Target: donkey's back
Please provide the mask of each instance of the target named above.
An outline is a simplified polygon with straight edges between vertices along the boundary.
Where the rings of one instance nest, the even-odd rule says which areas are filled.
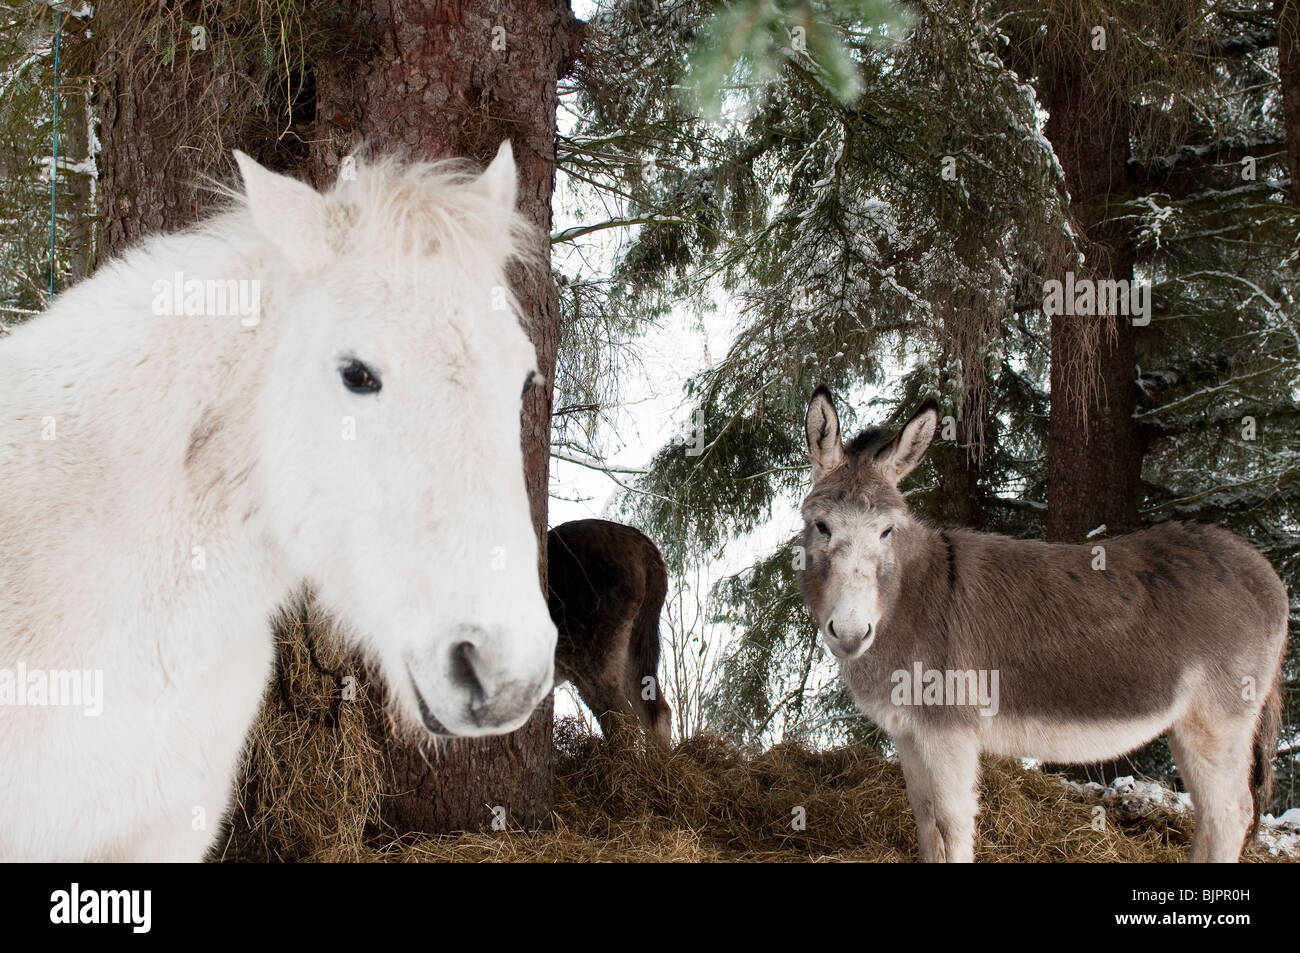
[[[934,665],[951,668],[998,668],[1007,693],[1001,707],[1003,713],[1033,717],[1105,718],[1120,710],[1142,713],[1166,709],[1195,681],[1218,693],[1239,697],[1244,678],[1261,687],[1275,670],[1284,640],[1289,609],[1288,592],[1272,567],[1250,543],[1228,530],[1211,524],[1172,522],[1093,544],[1054,544],[962,530],[927,530],[923,543],[930,551],[923,570],[927,584],[905,586],[896,609],[882,627],[931,625],[945,637],[934,649]]]

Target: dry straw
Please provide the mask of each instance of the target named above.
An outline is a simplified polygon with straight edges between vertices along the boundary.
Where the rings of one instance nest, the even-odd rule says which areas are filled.
[[[630,725],[609,741],[593,735],[574,718],[556,724],[555,801],[552,829],[399,838],[378,823],[379,758],[366,727],[366,705],[330,699],[347,662],[325,643],[309,651],[302,618],[289,617],[280,625],[287,693],[274,685],[250,745],[250,763],[224,859],[343,861],[498,861],[521,862],[666,861],[916,861],[916,832],[899,767],[871,750],[846,748],[818,751],[787,743],[754,755],[715,735],[696,735],[667,753],[648,743]],[[1138,820],[1122,820],[1111,811],[1103,830],[1094,829],[1093,803],[1082,800],[1053,775],[1025,769],[1014,761],[984,760],[976,861],[1042,862],[1083,861],[1165,862],[1185,859],[1190,831],[1187,816],[1159,809]],[[1265,851],[1252,846],[1246,859],[1271,860]],[[285,708],[284,695],[296,700],[297,716]],[[798,815],[806,819],[804,829],[795,829]]]
[[[230,832],[218,853],[219,860],[360,860],[383,835],[378,823],[382,757],[366,718],[373,715],[375,703],[365,696],[366,681],[354,677],[355,665],[345,657],[337,639],[327,637],[330,629],[312,602],[302,598],[277,621],[278,667],[260,716],[251,733]],[[344,701],[343,690],[354,685],[358,696]]]

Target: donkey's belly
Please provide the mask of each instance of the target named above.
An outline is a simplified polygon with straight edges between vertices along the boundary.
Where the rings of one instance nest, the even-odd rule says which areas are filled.
[[[1001,714],[993,717],[979,719],[980,750],[1008,757],[1030,757],[1052,762],[1077,763],[1106,760],[1128,753],[1162,734],[1182,714],[1180,709],[1173,708],[1157,715],[1146,715],[1131,719],[1112,719],[1075,722]]]
[[[909,704],[900,704],[897,693],[886,692],[879,679],[869,680],[859,671],[851,673],[850,686],[863,713],[892,736],[900,733],[917,737],[934,734],[976,736],[980,750],[1006,757],[1030,757],[1048,761],[1074,763],[1106,760],[1129,752],[1161,735],[1188,710],[1197,680],[1193,672],[1184,673],[1168,704],[1122,716],[1097,714],[1086,708],[1049,713],[1017,711],[1004,694],[962,705],[953,705],[941,696],[908,699]]]

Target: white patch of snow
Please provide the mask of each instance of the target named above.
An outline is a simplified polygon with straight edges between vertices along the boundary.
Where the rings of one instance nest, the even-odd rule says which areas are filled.
[[[1180,815],[1191,815],[1195,812],[1190,796],[1184,792],[1176,792],[1161,783],[1124,776],[1115,779],[1105,786],[1095,782],[1077,782],[1061,777],[1062,783],[1085,801],[1098,802],[1120,819],[1127,821],[1141,819],[1161,810]],[[1276,818],[1268,814],[1262,815],[1258,835],[1259,844],[1273,856],[1300,857],[1300,808],[1291,808]]]

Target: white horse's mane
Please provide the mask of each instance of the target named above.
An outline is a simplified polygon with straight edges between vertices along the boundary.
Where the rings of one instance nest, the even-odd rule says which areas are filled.
[[[537,252],[527,244],[532,230],[517,209],[502,209],[485,193],[469,186],[478,178],[478,169],[460,160],[414,162],[388,157],[356,161],[354,177],[342,178],[325,194],[340,250],[390,248],[398,255],[424,256],[438,254],[464,261],[493,249],[500,260],[515,259],[527,260]]]
[[[372,256],[381,250],[396,258],[444,256],[454,265],[479,269],[485,258],[536,264],[540,251],[530,240],[534,229],[516,208],[503,209],[488,193],[472,187],[481,172],[472,163],[458,159],[426,161],[387,156],[370,158],[356,155],[330,188],[322,193],[327,206],[326,243],[334,253]],[[246,193],[237,187],[218,187],[230,204],[224,211],[192,226],[190,232],[217,236],[235,232],[241,237],[253,225]]]

